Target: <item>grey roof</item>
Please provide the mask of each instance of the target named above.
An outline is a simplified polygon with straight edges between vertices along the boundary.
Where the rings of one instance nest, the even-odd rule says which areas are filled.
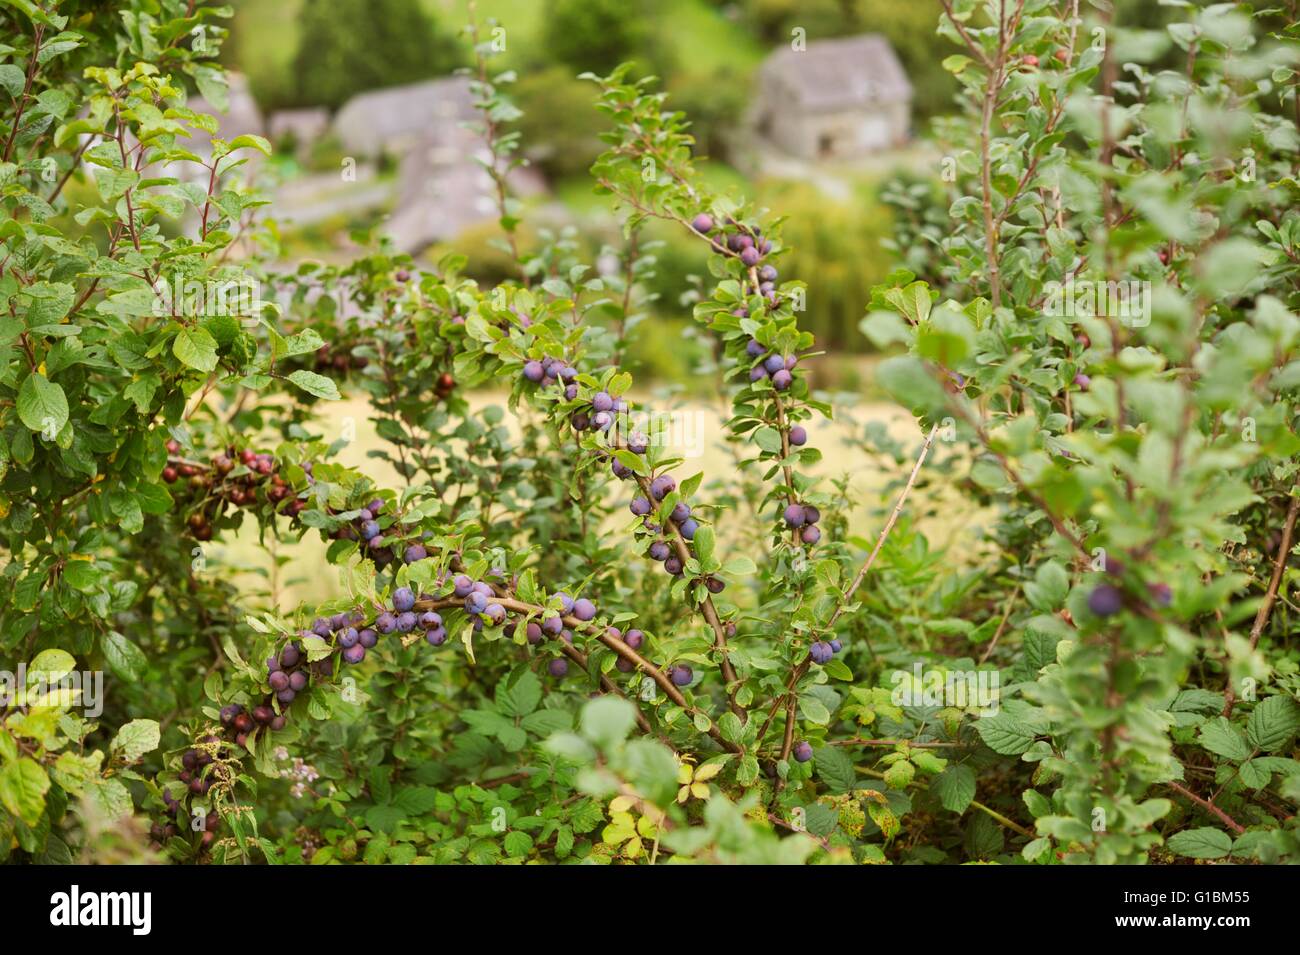
[[[418,136],[433,122],[440,120],[462,121],[474,118],[475,113],[469,79],[465,77],[451,77],[376,90],[357,95],[344,104],[335,117],[333,127],[344,147],[362,154],[373,155],[386,148]]]
[[[778,85],[805,109],[813,111],[837,110],[876,103],[912,99],[912,87],[890,43],[881,34],[863,34],[851,37],[811,41],[803,51],[786,48],[772,54],[764,63],[761,69],[764,80]]]

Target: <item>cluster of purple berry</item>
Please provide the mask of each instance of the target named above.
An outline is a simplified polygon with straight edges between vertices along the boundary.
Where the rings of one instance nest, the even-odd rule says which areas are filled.
[[[789,503],[783,513],[784,520],[789,527],[799,530],[801,540],[809,546],[819,543],[821,533],[817,525],[820,519],[820,510],[812,505],[796,503]]]
[[[359,664],[364,660],[366,651],[377,645],[379,633],[376,627],[363,626],[367,617],[360,609],[336,614],[329,618],[317,618],[304,636],[309,633],[328,641],[332,636],[336,648],[340,651],[344,661],[350,664]],[[320,676],[329,676],[333,671],[332,663],[327,657],[314,664]],[[287,699],[281,698],[273,672],[271,680],[272,689],[277,689],[277,698],[286,705],[292,702],[292,696]],[[291,677],[289,689],[298,692],[305,687],[305,683],[301,686]],[[280,654],[280,663],[284,663],[284,653],[293,649],[292,645]]]
[[[732,232],[720,231],[712,216],[707,213],[700,213],[694,217],[691,224],[693,229],[702,235],[710,236],[717,232],[712,241],[714,249],[720,252],[726,250],[736,255],[746,268],[755,268],[771,250],[771,242],[762,236],[759,227],[742,227],[733,219],[728,219],[728,225],[734,228]],[[764,267],[759,274],[761,293],[774,305],[777,300],[775,288],[776,270],[769,265]]]
[[[624,633],[618,627],[610,626],[606,632],[612,638],[620,640],[633,650],[638,650],[644,645],[645,637],[644,633],[638,629],[630,629]],[[633,671],[635,664],[620,655],[616,661],[616,668],[621,672],[627,673]]]
[[[166,822],[153,822],[150,831],[150,835],[154,842],[161,845],[171,838],[178,836],[183,831],[179,819],[183,812],[183,805],[164,787],[162,793]],[[215,810],[210,810],[205,817],[201,840],[204,847],[208,846],[216,839],[216,831],[221,819]],[[192,764],[199,768],[211,762],[211,755],[191,748],[183,756],[183,763],[187,765]],[[194,789],[195,778],[191,778],[188,783],[191,792],[198,794],[205,793],[212,783],[205,781],[207,788]],[[181,775],[183,779],[188,776],[192,777],[197,770],[183,769]],[[192,827],[188,823],[184,825],[184,831],[190,831]],[[205,737],[205,741],[216,741],[216,737]],[[206,762],[199,762],[199,757],[206,757]]]
[[[757,382],[769,377],[775,390],[784,392],[789,389],[794,381],[793,372],[799,360],[795,355],[784,355],[771,351],[755,339],[750,339],[746,346],[746,355],[755,362],[750,371],[750,382]],[[806,430],[796,425],[790,432],[791,444],[802,445],[807,441]],[[796,440],[796,430],[799,436]]]
[[[833,639],[829,641],[816,641],[809,647],[809,657],[815,663],[823,665],[843,649],[843,643],[838,639]]]
[[[664,527],[648,518],[657,503],[662,501],[677,489],[677,481],[667,473],[654,477],[649,484],[649,497],[642,495],[635,496],[628,507],[634,515],[642,518],[643,524],[650,533],[660,535]],[[683,573],[684,563],[664,537],[659,536],[649,545],[648,554],[650,558],[663,564],[665,571],[675,577]],[[700,524],[693,516],[690,505],[684,501],[679,501],[674,504],[668,519],[685,541],[693,541]],[[710,576],[705,579],[706,588],[713,594],[721,593],[726,583],[718,577]],[[613,473],[622,480],[633,476],[633,472],[615,459],[612,466]]]
[[[564,381],[566,388],[566,397],[573,401],[577,394],[577,387],[574,381],[577,375],[576,369],[561,360],[549,357],[539,360],[530,360],[523,365],[522,376],[531,383],[544,385],[544,387],[553,385],[558,381]],[[570,388],[573,388],[572,394],[568,393]]]
[[[380,569],[397,560],[398,548],[407,535],[400,526],[390,526],[386,533],[380,522],[384,512],[384,501],[375,498],[361,509],[351,521],[331,532],[330,538],[359,541],[367,554]],[[410,564],[428,557],[428,551],[422,543],[416,541],[404,545],[401,554],[403,562]]]

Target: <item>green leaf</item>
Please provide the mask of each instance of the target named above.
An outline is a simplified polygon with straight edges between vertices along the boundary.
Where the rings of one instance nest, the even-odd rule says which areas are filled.
[[[822,701],[811,695],[805,694],[799,698],[799,709],[802,716],[810,722],[824,727],[830,722],[831,714],[828,708]]]
[[[985,743],[996,752],[1005,755],[1018,755],[1027,751],[1032,744],[1037,733],[1030,727],[1006,713],[1001,713],[995,716],[978,719],[974,724],[977,731]]]
[[[129,722],[121,727],[112,741],[111,748],[121,753],[123,759],[130,762],[157,748],[160,741],[160,728],[157,721],[149,719],[137,719]]]
[[[827,746],[815,751],[815,766],[817,773],[832,793],[848,792],[856,788],[856,771],[850,757],[837,747]]]
[[[34,372],[25,379],[18,392],[17,403],[18,414],[24,425],[33,432],[41,433],[51,438],[59,432],[68,421],[69,410],[65,393],[59,384],[51,382],[38,372]]]
[[[504,678],[498,685],[496,693],[496,701],[498,708],[504,715],[512,717],[523,717],[532,713],[540,702],[542,694],[540,680],[530,671],[526,671],[508,688]]]
[[[332,379],[304,369],[293,372],[288,376],[288,380],[303,390],[317,397],[332,400],[339,400],[341,396],[334,381]]]
[[[583,736],[602,749],[606,749],[624,740],[635,724],[635,708],[633,704],[622,698],[611,696],[603,696],[584,704],[580,718],[580,725]]]
[[[61,649],[47,649],[37,654],[29,663],[27,669],[27,680],[29,684],[37,680],[42,680],[48,684],[56,683],[76,668],[76,660],[72,655]]]
[[[1258,703],[1248,718],[1246,731],[1248,740],[1254,748],[1267,752],[1275,752],[1284,748],[1295,736],[1300,726],[1300,708],[1290,696],[1275,695],[1267,698]]]
[[[1206,750],[1234,761],[1241,761],[1251,757],[1252,749],[1241,729],[1225,718],[1220,716],[1206,722],[1200,729],[1199,741]]]
[[[141,648],[117,631],[110,631],[102,635],[100,645],[109,669],[121,679],[133,682],[140,679],[147,667],[147,659]]]
[[[45,795],[50,786],[50,781],[44,769],[33,759],[23,757],[6,764],[0,770],[0,803],[12,814],[30,826],[35,826],[41,819],[45,806]]]
[[[212,372],[218,364],[216,341],[209,332],[202,328],[193,328],[183,327],[177,335],[173,343],[173,355],[184,364],[203,372]]]
[[[959,815],[967,809],[976,794],[976,779],[973,770],[965,764],[955,764],[950,766],[930,781],[929,789],[937,797],[944,808]]]
[[[1216,859],[1225,857],[1231,853],[1232,842],[1229,836],[1223,831],[1210,827],[1203,827],[1177,833],[1168,839],[1166,845],[1170,851],[1186,857],[1200,859]]]
[[[512,858],[518,858],[526,856],[533,850],[533,840],[526,832],[512,831],[506,834],[504,841],[505,853]]]

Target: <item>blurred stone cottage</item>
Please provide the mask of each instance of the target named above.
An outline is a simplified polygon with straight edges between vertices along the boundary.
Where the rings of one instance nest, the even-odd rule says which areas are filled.
[[[866,34],[852,37],[811,41],[802,49],[783,49],[771,55],[760,68],[753,120],[759,134],[785,152],[807,160],[851,160],[862,155],[898,147],[908,140],[911,121],[912,87],[890,43],[880,34]]]

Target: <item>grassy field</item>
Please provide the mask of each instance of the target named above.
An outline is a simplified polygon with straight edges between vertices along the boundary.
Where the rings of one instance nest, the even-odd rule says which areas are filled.
[[[334,570],[324,562],[325,545],[313,531],[304,540],[268,550],[257,539],[255,526],[249,522],[228,546],[212,546],[208,554],[209,572],[233,579],[246,593],[260,593],[286,611],[304,602],[324,601],[343,592]],[[878,463],[849,442],[867,421],[882,422],[892,436],[913,448],[918,447],[921,435],[911,415],[892,404],[858,404],[853,410],[854,422],[820,420],[810,424],[810,444],[823,451],[823,461],[811,472],[827,478],[847,473],[852,475],[852,533],[874,537],[880,520],[873,513],[882,501],[881,490],[899,472],[881,469]],[[329,406],[330,419],[339,420],[348,415],[356,421],[357,439],[339,454],[341,462],[363,469],[381,484],[397,489],[402,481],[390,467],[366,453],[381,444],[370,418],[370,408],[366,399],[353,397]],[[722,438],[720,407],[693,402],[680,405],[680,410],[697,413],[697,432],[703,436],[700,456],[690,458],[676,471],[681,478],[700,472],[708,475],[725,475],[735,470],[735,459]],[[932,525],[940,542],[957,531],[950,517],[928,518],[924,524]],[[484,392],[471,397],[474,406],[504,403],[504,395]],[[924,489],[914,496],[911,511],[919,515],[929,504]],[[726,517],[719,526],[720,543],[728,543]]]

